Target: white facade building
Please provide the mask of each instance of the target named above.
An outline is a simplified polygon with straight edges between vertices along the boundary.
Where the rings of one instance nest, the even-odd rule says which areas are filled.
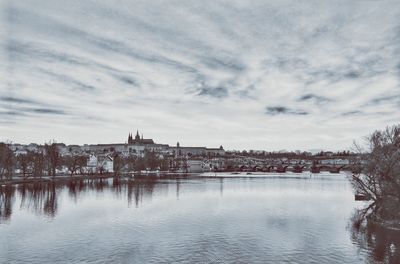
[[[108,155],[99,155],[97,156],[93,154],[91,154],[88,159],[87,163],[87,167],[89,171],[94,172],[110,172],[110,173],[114,172],[113,169],[113,158]]]

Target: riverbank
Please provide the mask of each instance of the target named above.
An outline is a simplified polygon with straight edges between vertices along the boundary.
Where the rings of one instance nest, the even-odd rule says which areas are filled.
[[[177,175],[175,176],[188,175],[188,173],[182,173],[160,172],[156,172],[151,171],[147,172],[140,172],[130,173],[115,175],[111,173],[99,174],[88,175],[76,174],[71,176],[66,174],[53,176],[29,177],[24,177],[20,175],[13,176],[11,179],[4,179],[0,180],[0,185],[15,184],[31,183],[48,182],[52,182],[56,181],[58,182],[75,180],[98,179],[108,179],[112,178],[125,179],[132,179],[137,177],[160,176]]]
[[[371,216],[367,218],[368,223],[374,225],[388,230],[392,230],[398,232],[400,232],[400,219],[392,219],[388,220],[383,218],[378,215],[371,215]]]
[[[42,182],[62,182],[74,180],[101,179],[117,178],[121,180],[127,180],[137,178],[154,176],[155,177],[173,177],[192,176],[214,178],[214,177],[223,178],[291,178],[306,179],[316,177],[320,175],[325,176],[329,175],[334,176],[338,174],[324,173],[312,173],[308,172],[300,173],[294,173],[290,172],[286,173],[280,173],[272,172],[268,173],[264,172],[210,172],[186,173],[182,172],[152,171],[148,171],[146,172],[142,172],[126,173],[116,176],[113,174],[73,175],[72,176],[66,174],[53,176],[31,177],[24,177],[20,175],[13,176],[12,179],[4,179],[0,180],[0,185],[17,184],[37,183]]]
[[[45,176],[34,178],[28,177],[30,178],[18,177],[18,176],[11,179],[6,179],[0,180],[0,185],[16,184],[31,183],[47,182],[60,181],[80,180],[89,179],[105,179],[114,177],[111,175],[72,175],[74,176],[66,175],[59,175],[54,177],[52,176]]]

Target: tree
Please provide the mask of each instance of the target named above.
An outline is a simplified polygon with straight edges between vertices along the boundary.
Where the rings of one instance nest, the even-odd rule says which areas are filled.
[[[1,142],[0,145],[0,179],[3,179],[3,176],[6,176],[7,179],[11,179],[13,173],[14,157],[13,153],[10,147],[10,144]]]
[[[153,151],[148,151],[146,152],[145,153],[144,159],[145,161],[145,166],[151,170],[155,170],[158,166],[159,164],[156,153]]]
[[[163,171],[168,171],[169,169],[169,159],[166,157],[163,158],[159,160],[160,166],[160,170]]]
[[[138,157],[135,162],[135,171],[139,171],[147,169],[146,168],[146,166],[144,158],[140,157]]]
[[[123,166],[123,159],[117,154],[115,154],[113,158],[113,165],[114,177],[120,176],[119,175]]]
[[[29,173],[30,170],[33,166],[33,156],[29,151],[26,155],[22,154],[17,157],[17,160],[21,169],[23,176],[23,178],[26,178]]]
[[[126,165],[127,163],[127,168],[129,172],[134,171],[136,167],[135,168],[136,164],[136,157],[132,156],[128,156],[125,160]]]
[[[101,164],[98,169],[100,175],[104,175],[103,174],[105,170],[104,166],[105,165]]]
[[[74,173],[75,173],[79,170],[82,171],[82,169],[86,164],[86,157],[84,156],[68,156],[64,157],[64,163],[67,167],[71,177],[72,177]]]
[[[33,153],[32,156],[32,167],[33,176],[36,177],[40,177],[43,175],[43,171],[45,168],[45,158],[43,153],[41,152],[37,152],[39,153]]]
[[[356,193],[372,199],[372,203],[366,208],[359,213],[359,221],[363,221],[364,217],[370,218],[372,217],[384,220],[400,220],[400,125],[396,125],[381,131],[375,131],[372,135],[368,137],[369,151],[362,155],[361,165],[361,169],[360,173],[354,174],[352,178],[352,184]]]
[[[45,144],[46,155],[46,159],[48,163],[48,167],[50,174],[54,177],[56,174],[56,170],[59,164],[60,158],[59,151],[56,143],[54,142],[50,142]]]

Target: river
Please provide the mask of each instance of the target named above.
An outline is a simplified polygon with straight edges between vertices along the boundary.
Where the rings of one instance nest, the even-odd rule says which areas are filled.
[[[377,242],[377,234],[353,230],[351,218],[356,209],[365,206],[365,202],[356,202],[349,182],[345,174],[288,174],[238,175],[231,177],[178,176],[148,177],[126,181],[110,179],[2,186],[0,192],[0,263],[395,263],[398,252],[396,239],[384,236],[383,241]]]

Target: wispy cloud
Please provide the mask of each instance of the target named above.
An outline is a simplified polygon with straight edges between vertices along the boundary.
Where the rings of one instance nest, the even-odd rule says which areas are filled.
[[[266,107],[266,114],[273,115],[285,114],[288,115],[305,115],[309,114],[309,113],[302,110],[296,110],[292,109],[282,106],[275,106],[273,107]]]
[[[363,113],[360,111],[356,110],[354,111],[350,111],[342,113],[340,114],[343,116],[351,116],[360,115]]]
[[[6,96],[2,96],[4,97],[0,97],[0,101],[8,103],[27,104],[37,104],[37,102],[30,100],[21,98]]]
[[[219,98],[223,98],[228,97],[228,91],[226,88],[222,87],[202,87],[199,92],[198,95],[205,96],[203,95]]]
[[[326,103],[334,101],[331,99],[326,97],[320,96],[314,94],[308,93],[310,94],[306,94],[300,97],[299,100],[300,101],[304,102],[305,101],[307,102],[312,101],[318,104]]]

